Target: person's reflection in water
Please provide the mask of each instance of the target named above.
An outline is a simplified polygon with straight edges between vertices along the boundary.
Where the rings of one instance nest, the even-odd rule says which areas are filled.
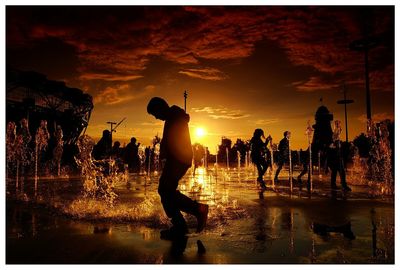
[[[331,199],[332,201],[336,201],[337,199],[337,190],[332,189],[331,192]]]
[[[201,240],[197,240],[197,245],[198,249],[197,253],[200,255],[204,254],[206,253],[206,249]]]
[[[295,250],[295,237],[294,218],[295,214],[292,208],[288,209],[283,209],[281,214],[280,217],[281,220],[280,225],[281,231],[283,231],[287,232],[288,242],[288,253],[293,254]]]
[[[330,232],[340,233],[346,238],[350,240],[354,240],[355,236],[351,228],[351,222],[349,222],[343,225],[335,226],[331,226],[314,222],[312,225],[313,229],[313,232],[319,235],[324,237],[328,236]]]
[[[188,237],[189,236],[184,235],[180,235],[182,236],[172,238],[170,247],[163,256],[163,263],[167,264],[171,264],[184,263],[184,254],[187,245]]]
[[[372,249],[373,257],[376,258],[377,254],[377,237],[376,230],[377,232],[376,219],[376,214],[375,209],[371,209],[371,216],[372,234]]]
[[[93,234],[109,234],[111,231],[111,227],[107,226],[94,226],[93,230]]]
[[[339,195],[338,191],[334,189],[331,189],[331,200],[333,201],[337,201],[338,199],[338,195]],[[342,194],[341,199],[344,201],[346,201],[348,196],[348,192],[341,192],[340,194]]]
[[[255,238],[258,241],[260,241],[260,246],[262,246],[258,249],[262,251],[260,252],[264,252],[265,248],[265,242],[267,238],[266,229],[266,217],[267,213],[265,208],[266,208],[264,200],[264,190],[262,190],[259,194],[260,201],[259,204],[259,211],[255,219],[255,225],[257,232]]]
[[[264,194],[265,190],[263,188],[259,193],[259,199],[262,200],[264,199]]]
[[[177,237],[173,239],[171,244],[170,251],[170,255],[173,256],[181,256],[184,252],[186,248],[187,244],[188,238],[187,236],[180,236],[182,237]]]

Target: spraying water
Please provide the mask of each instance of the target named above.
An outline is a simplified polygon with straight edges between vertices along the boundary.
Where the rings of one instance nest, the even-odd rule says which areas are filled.
[[[8,174],[10,165],[15,159],[15,150],[16,130],[16,126],[14,122],[8,122],[7,126],[6,135],[6,179],[8,179]]]
[[[53,154],[54,162],[56,163],[57,167],[57,176],[60,176],[61,172],[61,160],[63,152],[63,133],[62,129],[60,125],[57,125],[56,132],[55,130],[54,136],[56,141],[56,145],[54,149],[53,150]]]
[[[226,148],[226,158],[227,170],[229,170],[229,150],[227,146]]]
[[[388,124],[387,122],[383,122],[376,125],[371,124],[371,130],[369,134],[372,145],[370,152],[370,159],[369,174],[371,179],[379,183],[378,187],[381,193],[389,195],[394,193],[393,177],[392,172],[392,152],[390,146]]]
[[[309,190],[312,191],[313,189],[312,169],[312,152],[311,141],[311,137],[314,131],[310,123],[310,121],[308,121],[308,124],[306,130],[306,134],[308,141],[309,160],[308,169],[308,180]]]
[[[95,144],[93,139],[89,135],[84,135],[79,138],[77,144],[79,150],[79,154],[75,159],[78,165],[81,169],[81,174],[83,178],[84,197],[101,198],[105,200],[108,204],[112,206],[118,196],[114,191],[115,186],[120,183],[125,183],[125,172],[119,172],[114,160],[111,158],[97,161],[93,159],[91,154]]]
[[[37,195],[38,177],[38,169],[39,157],[43,151],[47,148],[48,142],[50,135],[47,129],[47,121],[45,120],[41,120],[40,126],[38,127],[35,138],[35,196]]]

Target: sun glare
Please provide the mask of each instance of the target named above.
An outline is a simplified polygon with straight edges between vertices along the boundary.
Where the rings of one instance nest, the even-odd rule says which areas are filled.
[[[195,132],[197,138],[199,138],[199,139],[204,137],[206,134],[206,132],[204,128],[200,127],[198,127]]]

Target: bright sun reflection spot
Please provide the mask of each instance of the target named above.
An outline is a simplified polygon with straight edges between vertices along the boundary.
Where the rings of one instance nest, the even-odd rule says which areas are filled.
[[[197,169],[197,176],[195,180],[200,184],[203,186],[205,185],[205,169],[201,167],[200,167],[198,168]]]
[[[201,138],[205,136],[206,134],[206,132],[204,128],[200,127],[198,127],[195,132],[197,138]]]

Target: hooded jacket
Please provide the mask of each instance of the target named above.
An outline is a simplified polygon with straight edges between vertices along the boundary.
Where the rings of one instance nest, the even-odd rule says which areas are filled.
[[[160,159],[166,158],[168,162],[179,162],[186,165],[190,166],[192,163],[193,152],[192,149],[188,125],[190,117],[184,110],[179,107],[174,105],[170,107],[166,120],[164,125],[163,136],[160,147]]]

